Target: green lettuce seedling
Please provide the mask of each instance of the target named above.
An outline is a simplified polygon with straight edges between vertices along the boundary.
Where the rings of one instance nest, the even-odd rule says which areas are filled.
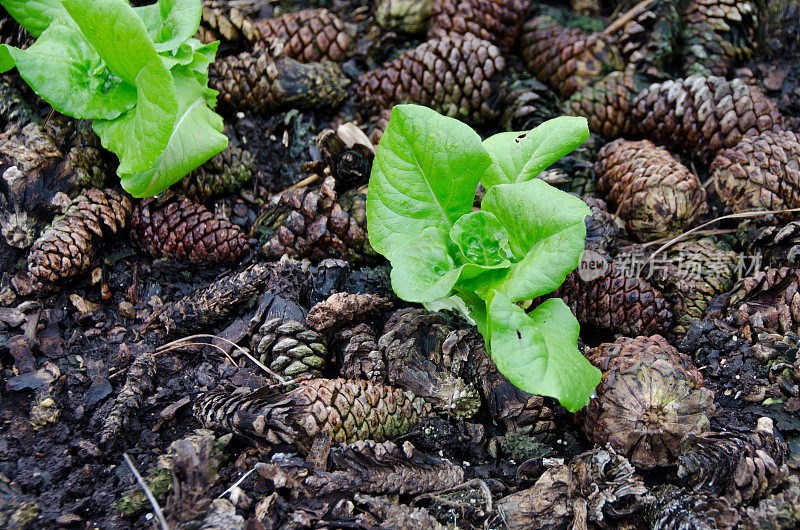
[[[24,50],[4,45],[0,49],[0,73],[16,67],[23,79],[58,112],[81,119],[90,119],[104,147],[115,153],[120,161],[118,172],[123,188],[136,197],[156,195],[225,148],[227,144],[222,118],[213,111],[218,93],[208,87],[208,65],[214,60],[219,42],[205,45],[193,37],[199,26],[202,10],[201,0],[159,0],[155,4],[134,8],[125,0],[0,0],[9,13],[37,39],[33,45]]]
[[[521,389],[534,394],[556,397],[571,412],[584,406],[602,376],[581,354],[577,346],[579,323],[561,299],[548,299],[528,314],[516,303],[553,292],[577,266],[585,245],[585,218],[591,212],[584,202],[535,178],[541,171],[585,141],[589,134],[585,118],[561,117],[547,122],[527,133],[500,133],[483,141],[469,126],[420,105],[395,105],[389,124],[378,147],[370,179],[367,200],[368,234],[373,249],[390,259],[392,287],[403,300],[423,303],[429,308],[459,308],[476,323],[499,370]],[[479,182],[487,189],[480,211],[473,211],[474,196]]]

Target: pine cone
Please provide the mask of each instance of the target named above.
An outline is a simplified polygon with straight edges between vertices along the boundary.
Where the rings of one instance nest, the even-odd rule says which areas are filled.
[[[653,141],[682,152],[698,155],[705,163],[709,163],[717,153],[723,149],[734,147],[746,136],[755,136],[768,131],[778,132],[784,129],[784,119],[773,105],[760,91],[739,79],[728,81],[720,77],[691,76],[683,79],[654,84],[640,93],[634,100],[632,122],[638,124],[638,132]]]
[[[0,7],[0,44],[3,44],[20,48],[25,49],[34,43],[34,37],[30,34],[7,12],[5,8]]]
[[[397,58],[383,64],[381,68],[366,72],[360,76],[356,88],[356,98],[365,110],[374,114],[399,103],[414,103],[428,106],[445,115],[479,123],[495,119],[498,113],[494,107],[499,94],[500,77],[505,67],[505,62],[498,48],[486,41],[470,36],[452,36],[432,39],[400,54]]]
[[[194,263],[237,263],[248,250],[248,240],[237,226],[224,219],[217,217],[202,205],[195,204],[184,196],[169,192],[160,198],[147,198],[139,202],[135,207],[131,221],[131,243],[155,258],[165,257],[170,259],[187,260]]]
[[[74,133],[71,134],[65,147],[66,157],[69,161],[73,174],[70,178],[76,187],[83,188],[97,188],[105,186],[112,176],[116,174],[117,163],[114,157],[102,147],[100,139],[92,129],[90,120],[75,120]]]
[[[88,271],[98,251],[101,240],[121,232],[125,228],[132,209],[130,198],[111,189],[91,189],[74,199],[63,216],[56,219],[52,224],[34,243],[28,257],[28,270],[37,280],[46,284],[53,284],[79,275]]]
[[[563,284],[553,293],[544,298],[559,297],[569,306],[582,326],[592,326],[596,328],[613,332],[633,335],[659,333],[665,332],[672,324],[672,314],[663,295],[644,279],[618,273],[610,266],[598,277],[584,282],[577,272],[570,273]],[[619,259],[616,264],[621,264]]]
[[[357,29],[356,25],[345,21],[325,9],[305,9],[295,12],[287,13],[277,17],[258,20],[256,25],[265,40],[283,43],[283,53],[288,57],[304,63],[319,61],[343,62],[353,54]]]
[[[340,67],[334,63],[326,62],[310,63],[304,64],[282,55],[275,58],[269,50],[260,50],[254,54],[244,53],[219,59],[209,67],[209,86],[220,92],[219,101],[221,107],[231,112],[242,111],[264,112],[296,107],[303,108],[335,107],[345,98],[348,81],[344,78]]]
[[[772,226],[759,226],[758,221],[747,221],[740,224],[736,237],[745,252],[752,255],[757,253],[761,253],[766,264],[772,267],[789,267],[800,268],[800,221],[791,221],[784,225]]]
[[[606,343],[588,352],[588,360],[604,371],[601,382],[581,416],[584,431],[591,440],[601,445],[609,443],[638,467],[648,469],[658,466],[673,465],[677,459],[681,440],[686,434],[706,432],[709,428],[709,418],[714,414],[713,392],[703,387],[702,377],[686,355],[677,352],[660,334],[651,337],[621,338],[614,343]]]
[[[453,35],[470,35],[494,43],[504,55],[511,51],[517,40],[526,14],[530,6],[530,0],[469,0],[465,1],[447,0],[434,0],[432,8],[432,16],[428,33],[428,39]]]
[[[599,151],[595,171],[599,177],[599,187],[617,213],[626,223],[627,229],[641,240],[646,241],[674,235],[694,225],[695,221],[707,211],[706,194],[698,178],[663,149],[646,140],[634,142],[620,139],[606,145]]]
[[[17,124],[20,128],[37,119],[30,105],[25,100],[21,92],[6,81],[0,81],[0,118],[4,130],[8,124]],[[2,21],[0,21],[0,26],[2,25]]]
[[[427,29],[431,13],[433,0],[378,0],[375,10],[375,17],[379,25],[384,29],[388,31],[396,31],[414,34],[423,32]]]
[[[800,208],[800,133],[788,132],[766,132],[758,136],[743,138],[735,147],[721,151],[712,164],[710,170],[716,183],[717,194],[733,212],[768,209],[773,210]],[[777,214],[782,218],[793,218],[794,214]]]
[[[279,318],[267,318],[252,337],[251,348],[270,369],[290,380],[306,375],[316,378],[322,377],[327,361],[327,353],[326,342],[323,336],[307,327],[304,323],[294,320]]]
[[[741,288],[731,298],[729,306],[733,310],[734,322],[738,325],[743,338],[752,342],[760,331],[767,331],[779,333],[800,333],[800,270],[785,268],[771,268],[744,279]]]
[[[658,510],[651,517],[653,530],[735,530],[740,519],[736,509],[725,499],[703,492],[683,493],[683,490],[670,484],[655,491],[655,496],[664,498],[659,502]]]
[[[348,259],[357,263],[372,259],[375,255],[368,243],[366,232],[366,188],[361,188],[338,199],[333,189],[335,182],[331,176],[319,188],[303,187],[274,196],[261,215],[259,223],[266,228],[265,236],[267,240],[261,249],[268,258],[277,259],[284,255],[309,259],[317,261],[330,257]]]
[[[755,32],[758,25],[758,18],[755,3],[748,0],[692,0],[683,13],[684,20],[686,24],[682,37],[684,44],[682,50],[682,61],[684,73],[688,75],[714,75],[725,76],[735,61],[745,60],[752,55],[755,45]]]
[[[633,67],[636,72],[655,76],[666,70],[667,65],[671,62],[673,53],[676,49],[676,43],[681,22],[676,3],[672,0],[656,0],[648,5],[646,9],[624,24],[619,32],[615,34],[621,54],[628,65]]]
[[[503,109],[501,120],[503,127],[508,131],[527,131],[532,129],[544,122],[560,115],[560,103],[558,97],[543,84],[534,78],[525,78],[512,81],[504,86]]]
[[[565,28],[548,16],[541,16],[528,21],[524,26],[522,32],[522,56],[531,72],[540,80],[552,87],[560,95],[566,98],[592,84],[610,72],[620,68],[621,62],[617,49],[598,34],[585,34],[577,28]]]
[[[566,114],[574,116],[582,116],[588,118],[590,131],[610,139],[632,135],[634,128],[630,120],[633,100],[638,92],[636,79],[631,71],[622,72],[618,71],[609,74],[595,83],[574,94],[566,104],[565,109]]]
[[[691,489],[705,491],[727,499],[734,507],[750,503],[764,497],[785,481],[789,472],[785,460],[788,450],[785,442],[764,427],[753,431],[741,429],[722,432],[709,432],[702,434],[689,434],[682,442],[682,452],[679,460],[678,475]]]
[[[800,526],[800,478],[796,475],[790,475],[786,488],[764,499],[754,506],[741,508],[740,513],[742,520],[741,528],[748,530],[755,530],[771,528],[788,530]]]
[[[582,17],[596,17],[600,16],[600,5],[599,0],[570,0],[570,7],[573,12]]]
[[[619,228],[615,221],[615,217],[607,211],[606,204],[603,200],[592,198],[583,198],[584,201],[590,208],[592,215],[586,217],[586,232],[585,245],[586,249],[595,251],[598,250],[603,251],[609,254],[614,254],[618,246]]]
[[[194,405],[194,416],[207,427],[225,429],[263,443],[281,445],[295,445],[306,453],[319,433],[331,433],[333,445],[364,440],[384,441],[401,435],[421,419],[429,415],[430,410],[424,401],[408,393],[387,386],[364,381],[337,379],[316,379],[301,382],[297,388],[284,394],[274,393],[262,396],[258,393],[247,395],[217,391],[201,394]]]
[[[393,305],[390,300],[375,294],[364,293],[336,292],[323,301],[313,305],[306,318],[307,325],[316,331],[328,333],[346,325],[371,319],[384,312],[391,309]]]
[[[374,146],[378,145],[383,134],[386,130],[391,117],[391,108],[381,110],[377,117],[374,117],[374,121],[371,125],[372,129],[369,137]]]
[[[242,47],[246,47],[261,40],[260,32],[249,16],[247,11],[243,12],[236,8],[230,8],[228,0],[203,0],[202,18],[197,38],[207,44],[218,40],[236,44]]]
[[[203,203],[215,198],[236,193],[246,183],[251,180],[256,171],[256,166],[254,158],[249,150],[230,145],[226,149],[182,179],[174,188],[194,202]]]
[[[378,339],[375,332],[371,326],[363,323],[340,331],[337,336],[336,343],[340,346],[337,350],[341,376],[347,379],[361,379],[376,383],[385,382],[388,369],[384,355],[379,349],[377,343]]]

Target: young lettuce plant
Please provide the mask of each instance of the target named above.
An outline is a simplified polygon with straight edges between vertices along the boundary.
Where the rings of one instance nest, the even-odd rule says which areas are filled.
[[[199,26],[202,10],[201,0],[159,0],[155,4],[134,8],[125,0],[0,0],[9,13],[37,39],[34,44],[24,50],[5,45],[0,48],[0,73],[15,68],[33,90],[59,112],[77,118],[93,120],[93,128],[104,146],[118,156],[120,163],[118,171],[123,188],[137,198],[156,195],[225,148],[228,140],[222,132],[223,119],[213,111],[218,93],[208,87],[208,66],[216,54],[218,42],[205,45],[193,37]]]
[[[581,144],[589,135],[585,118],[562,117],[546,122],[528,133],[500,133],[483,141],[469,126],[420,105],[395,105],[389,124],[378,147],[370,179],[367,200],[368,234],[373,249],[390,259],[392,287],[403,300],[423,303],[430,309],[445,307],[459,308],[476,323],[499,370],[516,386],[530,393],[554,397],[571,412],[584,406],[602,376],[581,354],[577,346],[579,323],[561,299],[548,299],[528,314],[517,304],[554,291],[577,266],[585,245],[585,218],[591,212],[584,202],[535,178],[545,168]],[[475,193],[479,182],[487,189],[480,211],[472,211]]]

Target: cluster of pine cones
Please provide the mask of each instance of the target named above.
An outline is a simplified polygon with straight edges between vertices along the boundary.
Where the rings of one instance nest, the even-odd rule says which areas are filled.
[[[698,330],[724,326],[789,396],[786,402],[800,411],[800,363],[796,362],[800,315],[800,133],[779,110],[763,82],[736,69],[761,52],[760,29],[796,11],[766,8],[759,0],[706,0],[623,2],[613,17],[602,1],[571,1],[573,10],[545,7],[529,0],[377,0],[372,11],[312,7],[285,12],[245,2],[204,1],[199,39],[222,42],[208,76],[229,126],[230,146],[158,197],[136,200],[113,186],[114,165],[86,123],[48,115],[10,82],[0,85],[0,234],[24,266],[0,278],[0,301],[102,277],[125,245],[153,260],[239,270],[163,306],[140,311],[144,329],[173,333],[231,324],[230,333],[270,376],[270,387],[252,394],[211,388],[193,397],[193,416],[203,426],[245,437],[263,449],[291,448],[313,457],[321,446],[392,440],[442,416],[465,425],[489,417],[494,429],[549,443],[562,434],[564,412],[555,402],[519,391],[499,372],[477,331],[451,315],[406,307],[395,310],[389,291],[381,259],[370,247],[366,221],[366,191],[377,145],[396,104],[417,103],[472,124],[482,133],[528,129],[562,114],[586,117],[592,134],[586,144],[540,175],[588,204],[586,251],[579,266],[556,291],[524,305],[532,309],[547,297],[561,297],[581,322],[587,357],[604,375],[588,406],[573,417],[588,441],[604,447],[611,471],[585,455],[541,475],[533,487],[503,499],[505,507],[529,502],[527,513],[551,513],[552,476],[571,484],[586,480],[593,465],[600,494],[571,488],[562,518],[600,525],[604,514],[633,515],[658,528],[728,527],[759,520],[797,492],[787,483],[789,455],[779,430],[763,420],[753,432],[725,428],[725,421],[712,422],[723,403],[701,362],[701,348],[686,348]],[[240,132],[276,117],[287,120],[298,113],[317,113],[330,127],[315,131],[308,162],[289,189],[270,189],[259,169],[279,162]],[[651,494],[637,471],[675,468],[685,487]],[[32,38],[0,10],[1,42],[25,47]],[[610,507],[622,485],[633,491],[626,513]],[[686,233],[726,213],[733,216],[701,233]],[[256,314],[233,325],[232,314],[257,305]]]

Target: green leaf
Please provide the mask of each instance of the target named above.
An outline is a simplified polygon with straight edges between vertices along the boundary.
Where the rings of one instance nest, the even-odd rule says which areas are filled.
[[[131,85],[135,84],[140,71],[147,65],[151,65],[158,55],[142,20],[126,0],[64,0],[64,6],[92,46],[111,71]]]
[[[586,216],[591,215],[589,208],[582,200],[557,189],[539,179],[513,184],[499,184],[489,190],[482,202],[483,210],[494,214],[508,232],[510,249],[518,261],[512,265],[507,275],[492,287],[514,302],[533,298],[553,291],[563,282],[567,274],[576,268],[584,249],[586,230],[584,222]]]
[[[208,107],[209,89],[198,82],[196,73],[186,67],[179,66],[172,69],[178,100],[178,111],[166,148],[151,167],[144,171],[136,173],[120,173],[123,188],[135,197],[147,197],[160,193],[218,153],[226,148],[228,140],[223,133],[223,119]]]
[[[417,302],[431,302],[450,296],[461,272],[461,267],[456,266],[448,248],[449,244],[446,233],[438,227],[428,227],[418,236],[409,242],[405,252],[395,254],[392,260],[391,280],[394,291],[402,300]]]
[[[85,119],[114,119],[134,106],[137,98],[135,86],[125,83],[107,68],[94,49],[86,40],[74,21],[65,13],[45,30],[32,46],[24,50],[6,46],[0,64],[5,67],[9,57],[15,64],[20,74],[32,89],[57,111],[70,116]]]
[[[138,97],[137,106],[115,120],[96,120],[93,124],[94,130],[100,137],[103,146],[116,154],[120,160],[119,174],[125,174],[146,171],[152,168],[156,160],[168,144],[176,119],[178,104],[175,85],[171,74],[163,65],[157,54],[154,59],[141,69],[135,80]]]
[[[370,179],[367,201],[367,215],[369,239],[373,249],[391,259],[392,254],[405,252],[409,241],[429,226],[449,230],[458,218],[470,211],[479,179],[491,161],[481,144],[480,137],[468,126],[452,118],[445,117],[430,109],[416,105],[398,105],[393,108],[391,119],[378,147]]]
[[[0,0],[0,3],[16,21],[35,37],[40,36],[49,25],[65,11],[61,0]]]
[[[484,266],[495,266],[507,263],[510,254],[509,245],[509,236],[507,231],[492,213],[485,211],[468,213],[457,220],[450,232],[450,238],[459,248],[463,256],[472,263]]]
[[[569,411],[574,412],[585,405],[601,378],[601,372],[589,363],[577,348],[579,329],[578,322],[561,299],[548,299],[529,314],[497,292],[489,305],[489,318],[491,330],[491,355],[500,372],[516,386],[529,393],[554,397]]]
[[[578,117],[559,117],[545,122],[527,133],[506,132],[497,134],[484,141],[483,145],[492,157],[492,163],[482,177],[481,182],[487,190],[496,185],[528,181],[534,178],[543,170],[565,155],[571,152],[589,137],[589,132],[586,118]]]
[[[176,50],[185,42],[196,34],[200,23],[202,12],[202,0],[160,0],[154,4],[133,8],[143,21],[152,40],[158,52],[172,51]]]

